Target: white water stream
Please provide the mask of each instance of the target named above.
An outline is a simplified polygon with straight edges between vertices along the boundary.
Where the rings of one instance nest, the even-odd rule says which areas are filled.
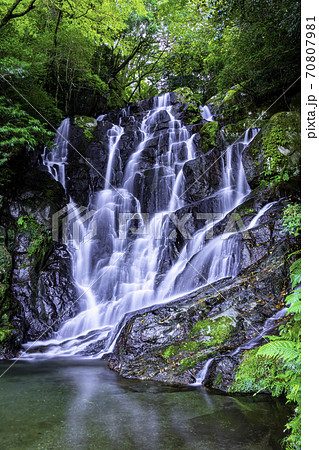
[[[114,188],[115,163],[121,157],[118,145],[124,132],[121,121],[107,132],[108,147],[107,164],[104,189],[91,196],[90,203],[96,212],[89,220],[83,220],[80,208],[71,201],[69,207],[75,217],[69,235],[74,278],[79,294],[78,306],[80,311],[76,316],[64,322],[60,329],[48,340],[37,342],[36,347],[30,342],[25,345],[25,349],[31,348],[27,358],[82,355],[98,358],[112,349],[119,325],[126,314],[152,305],[165,303],[196,288],[222,278],[236,275],[240,261],[237,242],[238,233],[229,233],[207,241],[204,236],[214,223],[207,225],[195,233],[181,251],[179,256],[158,285],[157,277],[164,248],[169,244],[167,235],[168,213],[185,206],[182,195],[186,187],[182,168],[186,162],[197,157],[193,137],[173,114],[169,93],[154,99],[154,108],[144,114],[139,129],[143,138],[127,162],[122,185]],[[216,211],[222,212],[221,219],[244,200],[250,191],[241,160],[242,151],[256,135],[257,129],[247,131],[242,141],[228,147],[223,160],[223,174],[221,186],[216,195]],[[148,222],[141,208],[142,193],[136,189],[136,177],[140,172],[140,165],[148,145],[156,136],[160,137],[153,167],[153,190],[151,199],[155,207]],[[65,165],[67,161],[67,140],[69,135],[70,119],[65,119],[60,126],[54,149],[44,156],[44,163],[52,175],[66,188]],[[140,222],[142,232],[124,239],[121,233],[122,220],[119,230],[119,217],[124,217],[124,228],[129,229],[135,218]],[[169,116],[168,129],[157,131],[158,120],[164,113]],[[249,224],[248,229],[256,226],[260,218],[272,203],[261,210]],[[161,140],[165,138],[165,133],[169,134],[164,148]],[[123,118],[129,114],[129,110],[122,110]],[[212,120],[204,108],[202,113]],[[97,120],[103,120],[104,116],[100,116]]]

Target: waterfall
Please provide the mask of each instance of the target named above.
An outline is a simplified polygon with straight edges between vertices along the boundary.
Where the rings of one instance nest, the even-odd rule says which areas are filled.
[[[209,107],[206,105],[202,107],[200,107],[200,110],[202,118],[209,122],[214,121],[214,119]]]
[[[182,294],[221,278],[236,275],[239,267],[238,233],[231,233],[206,241],[205,235],[216,222],[207,224],[189,240],[171,266],[158,278],[163,256],[169,244],[169,214],[184,206],[183,194],[185,190],[184,164],[197,156],[194,137],[174,114],[174,109],[170,102],[170,93],[155,98],[153,108],[140,114],[139,131],[141,139],[123,168],[123,180],[117,184],[115,175],[119,159],[122,167],[120,145],[124,130],[122,118],[128,119],[130,113],[129,109],[123,110],[119,123],[108,130],[105,136],[108,150],[104,189],[91,195],[89,203],[93,213],[83,216],[82,211],[71,199],[69,209],[74,219],[69,231],[69,249],[71,256],[74,280],[79,292],[78,314],[64,323],[51,339],[38,342],[31,357],[44,357],[83,355],[98,358],[112,348],[121,322],[127,313],[138,310],[151,305],[165,303]],[[241,160],[242,152],[259,130],[247,130],[243,140],[228,147],[223,158],[223,173],[219,190],[214,195],[216,199],[216,211],[222,213],[219,221],[244,200],[250,191]],[[44,163],[54,178],[67,189],[65,174],[70,120],[65,118],[60,127],[52,149],[43,155]],[[146,173],[151,175],[151,190],[142,167],[146,156],[152,162]],[[256,216],[248,227],[256,226],[265,208]],[[106,116],[101,115],[98,120],[103,121]],[[29,348],[32,343],[27,343],[24,348]],[[166,123],[164,129],[158,126]]]
[[[70,123],[70,119],[66,117],[62,122],[60,126],[57,131],[57,134],[55,138],[53,143],[52,148],[45,148],[44,154],[42,156],[44,164],[48,169],[49,173],[66,188],[65,169],[65,165],[67,162],[67,154],[69,131]]]

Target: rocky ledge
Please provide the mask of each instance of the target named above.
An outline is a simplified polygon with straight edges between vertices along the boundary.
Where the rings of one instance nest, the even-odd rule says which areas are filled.
[[[165,305],[152,307],[131,316],[124,325],[112,355],[107,357],[109,366],[126,378],[134,378],[144,380],[155,380],[173,384],[190,384],[195,382],[199,372],[208,361],[211,361],[204,381],[204,386],[226,391],[233,382],[234,372],[241,361],[241,356],[247,344],[260,345],[262,340],[259,336],[263,329],[267,320],[284,308],[284,300],[289,290],[287,255],[293,250],[295,244],[280,227],[279,219],[280,211],[267,217],[266,221],[251,231],[252,239],[245,240],[241,251],[246,262],[237,277],[220,280]],[[249,254],[258,254],[260,258],[247,258]],[[278,326],[280,322],[287,319],[283,318],[273,324]]]

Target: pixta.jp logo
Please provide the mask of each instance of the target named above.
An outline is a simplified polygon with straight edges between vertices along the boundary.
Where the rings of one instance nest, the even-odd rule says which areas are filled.
[[[81,244],[85,243],[92,239],[97,234],[97,221],[93,218],[96,214],[96,210],[90,210],[86,207],[82,206],[78,206],[75,204],[70,204],[53,214],[52,219],[52,239],[57,242],[62,241],[65,245],[73,247],[77,249],[79,248]]]

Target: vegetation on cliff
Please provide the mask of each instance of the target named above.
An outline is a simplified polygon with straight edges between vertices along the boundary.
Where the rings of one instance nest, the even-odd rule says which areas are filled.
[[[176,0],[101,0],[97,2],[64,0],[3,0],[0,6],[0,186],[0,347],[6,348],[13,335],[11,313],[20,306],[12,294],[13,262],[21,261],[21,269],[28,271],[29,283],[31,270],[38,272],[30,284],[39,282],[44,258],[50,253],[52,241],[44,221],[39,220],[35,197],[17,199],[17,216],[14,221],[8,219],[7,212],[18,191],[17,187],[30,167],[24,164],[26,159],[38,158],[43,146],[51,144],[55,129],[63,117],[76,114],[74,122],[80,129],[88,143],[96,137],[96,117],[110,109],[173,90],[177,99],[183,104],[188,125],[195,126],[201,135],[201,149],[205,156],[218,144],[222,134],[228,143],[238,139],[248,127],[261,127],[261,133],[246,153],[253,172],[258,172],[253,181],[255,189],[266,190],[270,199],[279,193],[290,199],[282,216],[283,231],[298,239],[300,232],[299,178],[300,174],[300,117],[299,98],[300,0]],[[300,265],[297,259],[291,266],[291,294],[286,298],[288,318],[277,336],[271,336],[267,344],[244,354],[231,390],[239,392],[269,391],[274,396],[284,395],[295,407],[295,416],[286,427],[291,433],[286,442],[287,448],[300,448]],[[203,315],[195,323],[191,320],[183,339],[160,348],[157,357],[172,370],[176,367],[184,374],[212,356],[233,337],[234,319],[227,317],[207,317]],[[208,123],[201,120],[199,104],[211,103],[218,120]],[[43,190],[48,198],[54,191],[49,180],[44,178]],[[57,194],[56,210],[63,206],[62,192]],[[213,386],[221,386],[223,376],[219,374]],[[277,297],[274,308],[281,305],[282,298]],[[41,190],[37,185],[36,196],[40,197]],[[247,205],[246,214],[252,212]],[[29,291],[25,297],[33,298]]]
[[[290,268],[291,292],[286,298],[287,314],[289,320],[279,328],[279,336],[265,336],[269,342],[258,348],[245,352],[241,363],[237,369],[235,381],[231,388],[231,392],[255,392],[266,391],[275,396],[285,395],[287,402],[293,404],[295,413],[292,419],[288,422],[286,428],[291,432],[285,440],[286,448],[291,449],[300,448],[301,444],[301,321],[301,259],[297,258]],[[284,223],[290,233],[296,236],[300,234],[300,207],[296,204],[287,206],[284,212]],[[296,254],[291,254],[290,257],[296,258]]]

